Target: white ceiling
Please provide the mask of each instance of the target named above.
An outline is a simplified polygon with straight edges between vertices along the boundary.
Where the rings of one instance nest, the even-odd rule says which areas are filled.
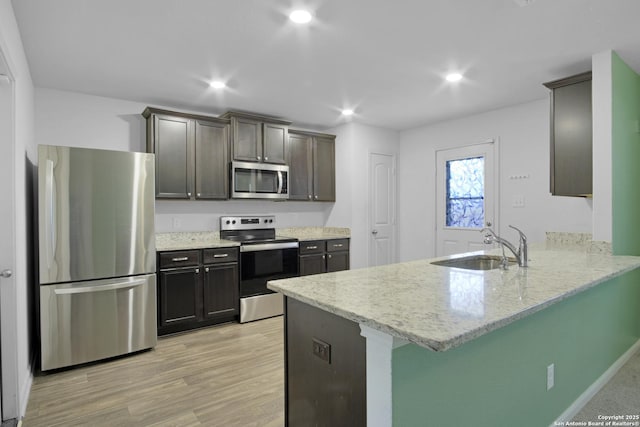
[[[513,0],[54,0],[12,0],[13,5],[35,85],[219,115],[229,109],[252,111],[291,119],[297,126],[330,127],[341,123],[340,108],[355,108],[354,121],[399,130],[547,97],[542,83],[591,69],[591,55],[612,48],[634,69],[640,72],[640,0],[536,0],[522,8]],[[295,25],[286,18],[290,10],[302,6],[311,10],[315,18],[309,26]],[[465,79],[454,85],[444,83],[443,76],[451,70],[462,70]],[[220,92],[208,87],[208,81],[213,78],[227,80],[228,88]]]

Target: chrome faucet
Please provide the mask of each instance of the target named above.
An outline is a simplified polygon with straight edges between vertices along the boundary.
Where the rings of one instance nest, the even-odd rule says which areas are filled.
[[[520,267],[528,267],[527,260],[527,237],[521,230],[511,225],[508,227],[515,229],[519,234],[519,245],[517,249],[515,247],[512,243],[500,237],[490,228],[483,228],[480,233],[486,233],[484,237],[484,243],[487,244],[497,243],[501,245],[503,249],[503,265],[505,269],[507,264],[504,254],[504,247],[506,247],[512,252],[516,259]]]

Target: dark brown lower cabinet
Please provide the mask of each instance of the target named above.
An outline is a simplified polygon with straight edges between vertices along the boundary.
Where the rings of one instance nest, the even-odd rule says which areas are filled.
[[[237,320],[239,313],[239,285],[238,248],[218,248],[212,249],[159,252],[158,256],[160,269],[158,273],[158,336],[230,321]]]
[[[350,268],[350,264],[349,239],[331,239],[329,240],[322,240],[306,241],[300,242],[299,251],[299,268],[300,276],[347,270]]]
[[[226,263],[224,264],[204,266],[204,271],[203,287],[204,295],[204,316],[208,319],[213,319],[231,317],[238,315],[239,290],[238,285],[239,281],[238,274],[238,263]],[[231,287],[230,284],[237,284]]]
[[[366,426],[366,339],[360,335],[359,324],[290,298],[285,298],[285,425],[292,427],[303,426]]]
[[[160,279],[158,297],[160,302],[159,319],[159,328],[165,328],[175,325],[188,324],[199,320],[202,309],[202,299],[197,298],[201,291],[201,283],[199,279],[199,268],[181,268],[168,271],[161,271],[159,275]]]

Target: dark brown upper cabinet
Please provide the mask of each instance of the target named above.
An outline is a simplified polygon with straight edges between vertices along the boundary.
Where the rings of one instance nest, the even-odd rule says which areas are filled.
[[[592,160],[593,156],[592,143],[592,72],[587,72],[573,76],[543,84],[551,90],[551,159],[550,190],[553,195],[566,196],[591,197],[592,193]]]
[[[289,130],[289,200],[328,201],[335,201],[335,136],[327,134],[294,130]]]
[[[228,198],[228,167],[229,157],[228,153],[230,120],[194,115],[151,108],[146,108],[143,114],[147,121],[147,151],[156,154],[156,199],[173,199],[212,200]]]
[[[233,160],[240,161],[273,163],[274,164],[286,164],[288,143],[288,128],[291,122],[271,117],[233,111],[229,111],[220,117],[231,120],[231,143]]]

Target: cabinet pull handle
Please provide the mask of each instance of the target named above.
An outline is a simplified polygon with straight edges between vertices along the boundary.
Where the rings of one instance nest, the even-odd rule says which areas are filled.
[[[268,157],[266,155],[264,158],[265,161],[268,161]]]
[[[317,246],[307,246],[306,249],[317,249]]]
[[[312,195],[309,194],[308,197],[309,201],[310,200],[312,199]]]
[[[333,246],[334,248],[343,247],[343,244],[334,244]]]
[[[188,192],[187,195],[189,197],[191,197],[191,192]]]
[[[201,193],[197,193],[197,197],[201,197]]]
[[[318,196],[316,194],[315,197],[316,201],[318,198]]]
[[[209,268],[207,267],[205,268],[205,272],[209,273],[207,272],[209,272]]]
[[[198,267],[196,270],[195,268],[195,273],[198,274],[200,273],[200,269]]]
[[[329,253],[328,258],[331,259],[332,257],[331,253],[330,255]]]
[[[229,256],[228,252],[223,254],[214,254],[214,258],[224,258]]]
[[[261,156],[257,156],[257,160],[260,161],[261,160]]]
[[[322,257],[322,259],[325,259],[326,258],[324,254]]]
[[[190,258],[186,257],[177,257],[170,259],[174,262],[186,261]]]

